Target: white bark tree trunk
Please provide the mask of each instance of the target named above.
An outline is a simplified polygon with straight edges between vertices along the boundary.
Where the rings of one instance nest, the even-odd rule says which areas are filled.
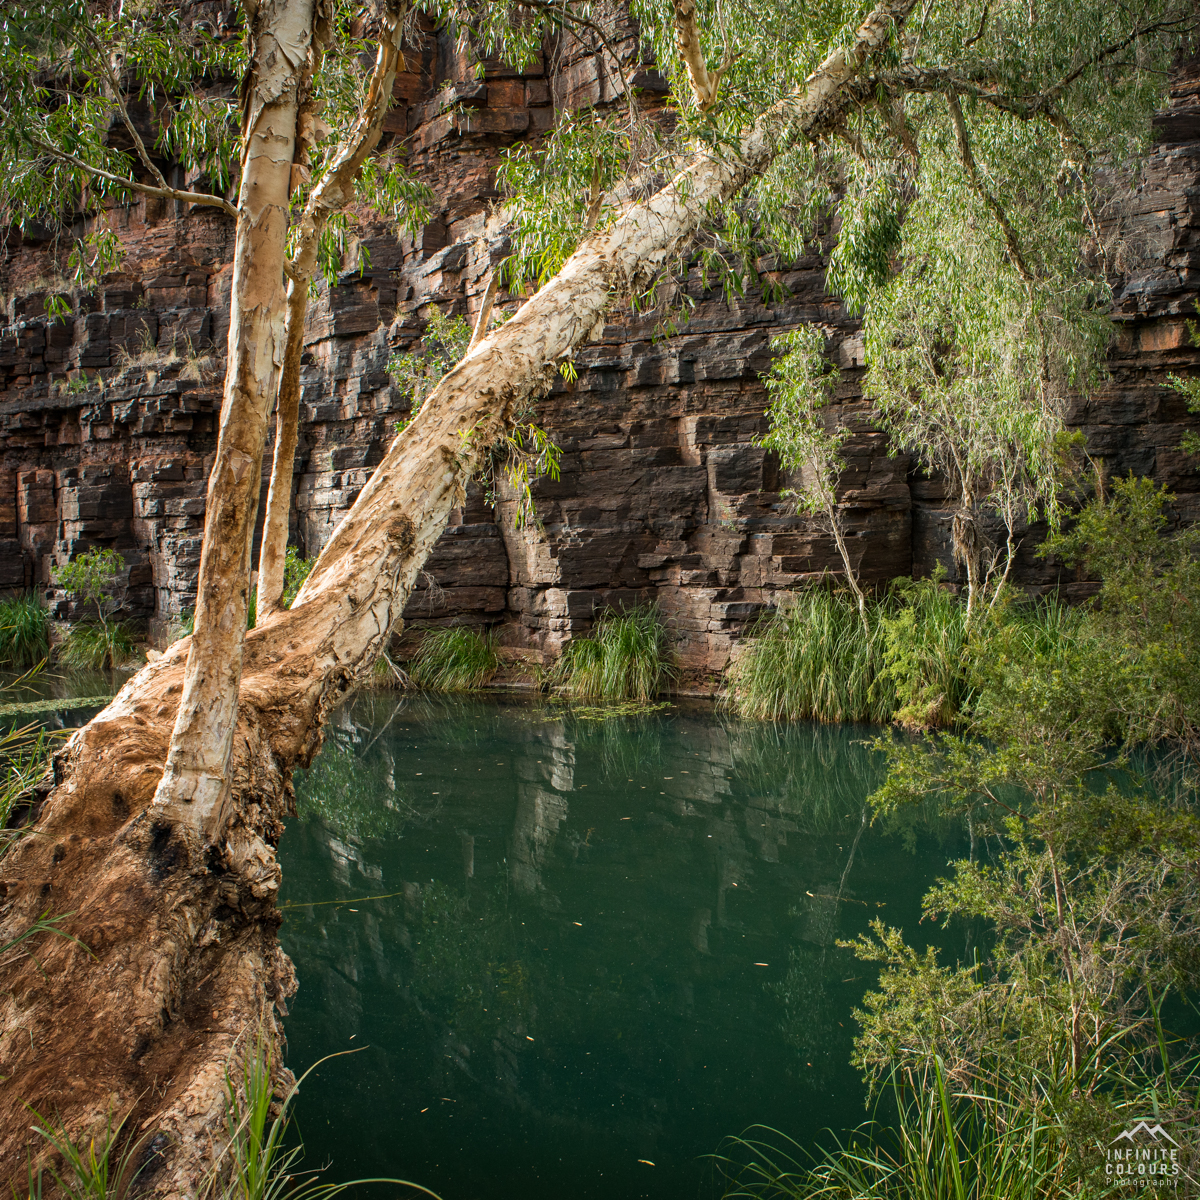
[[[232,287],[226,382],[216,456],[209,481],[193,635],[166,766],[155,795],[155,805],[195,827],[218,828],[229,792],[226,768],[235,727],[249,595],[250,558],[261,489],[262,458],[268,417],[276,397],[282,360],[285,311],[284,260],[300,83],[305,74],[314,39],[314,0],[266,0],[250,11],[253,46],[244,103],[243,148]]]
[[[257,613],[260,621],[281,606],[295,454],[297,444],[300,391],[300,361],[309,287],[316,269],[319,240],[331,214],[346,206],[353,199],[355,176],[380,139],[384,118],[390,105],[396,74],[403,61],[401,46],[405,4],[391,2],[384,11],[375,67],[359,117],[336,151],[330,167],[309,198],[299,222],[296,250],[291,264],[287,298],[286,336],[276,421],[276,442],[259,563]]]

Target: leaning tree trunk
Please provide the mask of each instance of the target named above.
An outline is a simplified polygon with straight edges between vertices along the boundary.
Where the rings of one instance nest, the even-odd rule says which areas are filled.
[[[297,226],[297,248],[289,268],[285,346],[276,421],[276,440],[259,563],[257,611],[260,620],[281,606],[298,426],[300,391],[300,362],[309,289],[317,264],[319,240],[331,214],[347,205],[353,197],[355,176],[379,140],[390,103],[397,70],[403,62],[401,46],[405,5],[391,0],[383,15],[376,64],[359,117],[336,151],[329,168],[310,196]],[[301,138],[306,142],[310,140],[302,117]]]
[[[552,378],[556,365],[602,323],[613,291],[633,286],[697,232],[709,203],[727,198],[769,164],[785,136],[803,136],[828,114],[842,87],[912,7],[913,0],[883,0],[850,46],[831,55],[796,97],[771,109],[723,158],[701,155],[649,201],[628,208],[609,229],[590,236],[551,282],[445,377],[394,444],[324,551],[291,610],[275,613],[247,637],[229,779],[236,803],[203,830],[152,803],[190,656],[186,640],[134,677],[106,710],[72,739],[55,763],[55,784],[39,814],[35,835],[22,840],[0,867],[1,938],[27,928],[42,912],[70,913],[66,927],[79,943],[47,935],[30,947],[37,954],[7,967],[0,1003],[0,1160],[22,1186],[31,1119],[25,1103],[60,1115],[71,1131],[102,1129],[108,1115],[124,1116],[160,1150],[141,1178],[159,1194],[192,1194],[220,1140],[225,1071],[255,1027],[278,1049],[275,1011],[294,987],[290,964],[277,945],[279,868],[273,850],[291,801],[290,770],[317,752],[326,715],[368,672],[398,619],[426,556],[492,440]]]
[[[262,458],[268,417],[277,393],[285,327],[284,256],[301,80],[311,75],[316,17],[314,0],[277,0],[255,6],[251,22],[253,44],[251,67],[244,89],[243,145],[225,388],[216,456],[209,481],[193,634],[165,769],[156,789],[155,805],[197,828],[217,832],[230,794],[226,768],[234,734],[249,597],[250,558],[261,489]]]

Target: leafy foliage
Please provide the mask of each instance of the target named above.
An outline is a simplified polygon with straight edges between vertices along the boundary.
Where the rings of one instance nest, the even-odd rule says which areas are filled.
[[[834,539],[843,563],[847,583],[853,592],[867,641],[871,637],[866,605],[846,543],[843,518],[837,504],[836,485],[845,464],[840,450],[852,432],[844,423],[827,421],[823,412],[832,397],[837,376],[823,356],[824,337],[814,326],[804,326],[772,340],[772,348],[779,354],[764,378],[771,400],[767,413],[771,428],[760,444],[777,453],[783,469],[801,478],[801,488],[784,492],[785,498],[795,501],[798,511],[821,516]]]
[[[7,6],[0,20],[0,158],[9,217],[21,231],[40,225],[74,239],[67,259],[75,289],[85,289],[118,265],[124,249],[107,215],[114,206],[133,201],[140,190],[233,211],[227,195],[237,186],[241,154],[240,109],[235,82],[247,72],[247,43],[229,16],[222,14],[219,29],[159,0],[117,6],[111,13],[78,0],[48,5],[27,0]],[[313,83],[314,101],[322,116],[307,162],[301,163],[291,207],[296,215],[332,163],[342,135],[357,117],[373,54],[351,4],[332,5],[332,33]],[[431,193],[406,170],[398,147],[367,161],[357,180],[357,200],[384,217],[413,229],[427,220]],[[317,260],[328,281],[337,281],[352,234],[350,220],[343,212],[322,231]],[[199,179],[196,191],[183,192],[167,181],[165,169],[174,162]],[[71,219],[77,210],[89,218],[78,235]],[[57,296],[54,316],[68,310],[65,298]]]
[[[1185,397],[1188,411],[1193,414],[1200,414],[1200,378],[1184,378],[1172,374],[1169,381],[1176,390]],[[1200,454],[1200,434],[1192,429],[1184,432],[1180,448],[1184,453],[1195,456]],[[1188,327],[1191,342],[1195,346],[1200,345],[1200,326],[1189,320]]]
[[[296,547],[288,546],[285,556],[282,601],[283,608],[290,608],[292,604],[312,569],[315,560],[303,558]]]
[[[395,386],[409,395],[412,416],[418,411],[426,398],[436,385],[464,356],[472,334],[471,327],[464,317],[447,317],[437,306],[431,306],[419,349],[391,356],[386,366]]]
[[[893,581],[893,596],[900,602],[893,612],[880,616],[883,636],[883,678],[890,684],[895,700],[895,719],[909,728],[923,729],[954,724],[969,691],[967,652],[968,635],[966,607],[942,585],[943,572],[937,572],[932,579]]]
[[[1171,531],[1168,506],[1173,497],[1165,489],[1131,475],[1113,482],[1110,495],[1102,491],[1083,509],[1070,532],[1049,538],[1041,550],[1086,567],[1104,580],[1094,615],[1097,685],[1094,702],[1104,717],[1107,732],[1129,746],[1138,742],[1159,743],[1169,739],[1182,748],[1194,768],[1200,761],[1200,680],[1194,667],[1200,660],[1200,615],[1194,598],[1200,594],[1200,532],[1193,528]]]
[[[1194,774],[1176,769],[1173,787],[1151,789],[1113,749],[1180,735],[1196,722],[1196,700],[1177,671],[1177,656],[1188,652],[1185,592],[1195,567],[1195,542],[1186,536],[1164,537],[1163,493],[1146,482],[1129,478],[1085,508],[1072,532],[1053,539],[1054,548],[1086,558],[1103,576],[1100,604],[1094,613],[1053,616],[1041,630],[1019,620],[998,620],[986,648],[970,657],[972,694],[964,703],[967,730],[916,741],[879,739],[889,775],[871,801],[881,815],[932,800],[968,823],[973,851],[924,897],[925,917],[987,931],[975,961],[943,966],[933,949],[920,953],[882,924],[852,945],[859,957],[881,965],[879,988],[865,999],[855,1061],[877,1085],[897,1070],[915,1076],[941,1065],[960,1092],[1005,1087],[1004,1066],[1011,1062],[1089,1096],[1098,1079],[1135,1070],[1157,1048],[1168,1073],[1159,1010],[1168,993],[1193,993],[1200,979],[1200,905],[1194,864],[1200,845]]]

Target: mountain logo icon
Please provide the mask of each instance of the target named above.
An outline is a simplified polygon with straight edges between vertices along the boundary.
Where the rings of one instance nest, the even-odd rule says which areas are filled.
[[[1144,1121],[1140,1121],[1130,1129],[1124,1130],[1113,1139],[1114,1143],[1123,1139],[1133,1143],[1137,1134],[1143,1133],[1155,1141],[1162,1137],[1175,1146],[1179,1145],[1167,1132],[1161,1124],[1151,1125]]]

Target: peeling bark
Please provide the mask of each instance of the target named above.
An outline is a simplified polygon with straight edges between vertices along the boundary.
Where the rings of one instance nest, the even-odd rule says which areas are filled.
[[[202,828],[154,802],[177,705],[190,702],[189,677],[195,653],[185,639],[129,681],[109,707],[74,737],[55,762],[55,783],[29,836],[0,865],[0,936],[25,929],[41,912],[71,913],[65,927],[91,950],[50,935],[30,947],[36,955],[7,964],[0,1006],[0,1160],[16,1186],[24,1184],[30,1120],[25,1103],[58,1114],[72,1132],[102,1128],[107,1113],[132,1114],[130,1127],[155,1138],[158,1151],[140,1179],[158,1195],[193,1195],[220,1140],[224,1074],[246,1032],[261,1024],[269,1037],[279,1037],[274,1011],[295,987],[290,965],[275,941],[279,871],[273,850],[291,802],[290,771],[317,753],[327,712],[367,675],[399,618],[422,564],[481,457],[526,401],[550,384],[557,364],[602,324],[613,290],[634,286],[696,232],[711,201],[728,197],[771,161],[784,136],[804,136],[914,0],[884,0],[860,29],[855,44],[832,54],[798,94],[770,110],[742,139],[739,154],[699,157],[650,200],[627,210],[610,228],[588,237],[558,275],[445,377],[392,447],[320,558],[291,610],[275,612],[246,637],[228,778],[237,803]]]
[[[260,619],[279,608],[282,596],[295,454],[298,437],[300,361],[309,287],[316,269],[319,240],[331,214],[346,206],[353,199],[355,176],[379,140],[390,103],[397,70],[401,67],[404,4],[391,2],[384,12],[375,67],[357,120],[336,151],[328,171],[311,194],[298,223],[296,248],[289,270],[285,348],[276,419],[276,442],[259,563],[257,610]],[[312,120],[306,123],[301,113],[301,139],[307,139]]]
[[[193,637],[165,769],[154,799],[164,816],[212,834],[222,826],[230,792],[226,769],[234,732],[248,604],[251,546],[261,490],[261,467],[267,420],[276,396],[283,353],[284,314],[283,267],[300,85],[314,35],[314,0],[272,0],[257,7],[252,18],[253,50],[244,97],[242,173],[233,271],[227,375],[216,456],[209,481]]]

